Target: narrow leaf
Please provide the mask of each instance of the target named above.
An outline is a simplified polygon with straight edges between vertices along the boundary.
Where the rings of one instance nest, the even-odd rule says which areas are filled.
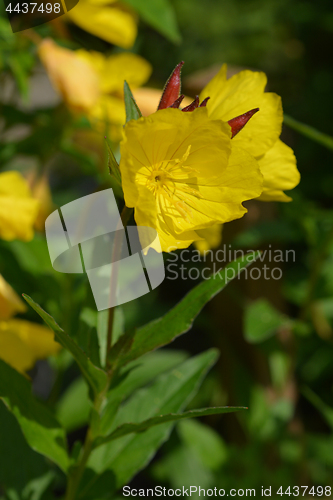
[[[114,155],[110,144],[106,136],[105,138],[108,155],[108,167],[110,175],[114,177],[114,178],[120,187],[121,185],[121,176],[120,172],[119,165]]]
[[[168,422],[191,418],[207,416],[208,415],[228,413],[248,409],[244,407],[210,407],[212,408],[197,409],[178,414],[172,413],[165,415],[161,415],[146,420],[138,424],[131,423],[127,423],[120,426],[113,432],[109,435],[103,438],[96,439],[94,446],[96,447],[124,436],[131,433],[140,433],[156,425],[159,425]]]
[[[167,344],[190,329],[194,320],[204,306],[209,301],[226,286],[229,281],[234,278],[249,265],[259,258],[260,252],[253,252],[244,256],[229,264],[223,269],[210,277],[209,279],[202,282],[195,287],[172,309],[164,316],[147,324],[137,330],[134,339],[131,349],[127,355],[122,360],[123,364],[139,357],[145,353]]]
[[[127,82],[125,80],[124,83],[124,96],[126,115],[126,122],[127,122],[133,119],[135,120],[140,118],[141,116],[142,118],[142,113],[137,105],[130,88]]]
[[[65,435],[64,429],[60,425],[50,410],[40,402],[32,396],[31,386],[26,378],[0,359],[0,398],[16,418],[27,441],[31,448],[37,452],[47,457],[57,464],[65,473],[69,465],[69,458],[67,453]]]
[[[78,345],[56,322],[53,317],[47,313],[35,302],[28,295],[23,294],[24,298],[28,303],[41,317],[45,322],[55,333],[55,340],[57,341],[72,354],[86,380],[96,394],[102,391],[105,387],[107,383],[107,375],[103,370],[95,366],[90,360],[82,349]]]

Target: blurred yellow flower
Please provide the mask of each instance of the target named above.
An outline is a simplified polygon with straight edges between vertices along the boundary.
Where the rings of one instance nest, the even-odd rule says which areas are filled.
[[[17,313],[24,312],[26,311],[26,306],[20,298],[8,283],[4,279],[0,274],[0,320],[7,320]]]
[[[45,221],[48,216],[54,209],[51,191],[49,183],[48,177],[45,173],[40,177],[38,177],[36,171],[32,171],[27,175],[27,179],[31,187],[31,191],[32,195],[35,199],[39,201],[39,208],[37,216],[34,225],[37,231],[43,232],[45,228]]]
[[[125,108],[123,96],[124,81],[126,80],[132,89],[136,89],[145,83],[150,77],[152,70],[151,65],[144,59],[136,54],[128,53],[123,53],[107,56],[97,52],[90,52],[83,50],[79,50],[76,54],[91,65],[98,75],[101,92],[101,95],[97,102],[89,111],[89,117],[98,130],[105,134],[106,130],[114,142],[121,140],[122,130],[123,126],[126,120]]]
[[[278,95],[265,91],[267,80],[265,73],[244,70],[227,80],[227,66],[223,65],[219,72],[201,92],[200,99],[210,96],[207,106],[208,113],[211,118],[227,121],[246,112],[255,108],[259,108],[259,112],[254,115],[246,125],[232,140],[232,146],[241,147],[257,159],[264,179],[263,191],[259,199],[263,201],[288,201],[292,199],[282,191],[292,189],[300,182],[300,175],[296,166],[296,160],[292,149],[283,143],[279,138],[281,131],[283,119],[283,113],[281,99]]]
[[[229,125],[220,120],[210,120],[206,108],[200,108],[190,113],[184,113],[177,109],[168,109],[160,110],[146,118],[128,121],[124,129],[124,138],[121,144],[121,159],[120,166],[126,206],[135,208],[135,219],[138,225],[152,227],[157,229],[163,251],[170,251],[175,248],[186,248],[193,242],[201,238],[197,231],[217,223],[222,223],[242,217],[247,210],[241,205],[243,201],[258,197],[262,191],[262,177],[256,161],[249,154],[237,147],[231,148],[231,134]]]
[[[27,321],[16,319],[11,319],[13,315],[19,312],[25,312],[26,307],[20,298],[0,274],[0,358],[9,364],[17,370],[23,373],[32,368],[37,360],[42,359],[54,354],[58,353],[61,347],[58,343],[54,341],[53,334],[47,327]]]
[[[89,62],[78,56],[76,52],[58,46],[53,40],[46,38],[40,44],[38,48],[38,53],[41,60],[46,69],[50,79],[55,89],[61,94],[67,105],[76,110],[81,111],[86,111],[91,109],[97,102],[100,95],[100,89],[98,76],[95,70]]]
[[[39,202],[35,199],[33,199],[27,182],[19,172],[13,171],[0,173],[0,238],[7,240],[20,239],[26,241],[33,239],[33,226],[36,219],[39,208]]]
[[[106,56],[98,52],[81,49],[73,51],[59,47],[51,39],[44,39],[38,48],[39,55],[47,71],[51,81],[54,86],[62,96],[67,105],[74,110],[85,112],[95,129],[103,134],[108,133],[115,143],[121,140],[122,128],[126,120],[125,109],[123,94],[124,80],[126,80],[133,90],[145,83],[149,78],[152,71],[151,65],[144,59],[136,54],[128,53],[123,53]]]
[[[124,7],[116,0],[81,0],[76,6],[66,14],[66,17],[84,30],[110,43],[125,48],[131,48],[137,36],[137,17],[129,10]]]

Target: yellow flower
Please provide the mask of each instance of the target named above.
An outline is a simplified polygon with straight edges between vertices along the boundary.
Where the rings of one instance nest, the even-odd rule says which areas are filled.
[[[98,130],[105,134],[106,126],[113,141],[116,142],[121,139],[122,129],[126,119],[125,108],[123,96],[124,81],[126,80],[132,89],[136,89],[145,83],[149,78],[152,71],[151,65],[144,59],[136,54],[128,53],[123,53],[107,56],[97,52],[89,52],[82,49],[77,52],[78,56],[89,63],[94,69],[98,76],[101,93],[100,97],[93,107],[89,111],[89,117]]]
[[[16,293],[4,279],[0,274],[0,358],[19,371],[23,373],[32,368],[37,360],[45,358],[53,354],[57,354],[61,347],[53,338],[53,333],[46,327],[28,321],[10,318],[17,312],[25,312],[26,306]]]
[[[52,84],[61,95],[68,106],[77,111],[85,112],[95,129],[103,134],[108,133],[115,143],[121,140],[122,128],[126,120],[125,109],[123,94],[124,80],[126,80],[133,90],[140,86],[148,80],[152,71],[151,65],[144,59],[136,54],[124,53],[106,56],[98,52],[81,49],[73,51],[59,47],[51,39],[44,39],[38,48],[39,55],[47,71]]]
[[[121,6],[117,0],[81,0],[76,6],[65,15],[65,16],[84,30],[112,44],[125,48],[130,48],[134,43],[137,33],[137,22],[136,17],[128,10]]]
[[[247,210],[241,204],[246,200],[258,197],[262,190],[262,178],[257,163],[248,153],[237,147],[231,148],[230,127],[222,121],[209,119],[206,108],[200,108],[190,113],[184,113],[177,109],[163,109],[148,117],[129,121],[124,128],[124,138],[121,144],[121,159],[120,166],[126,206],[135,208],[135,220],[139,226],[147,226],[155,228],[158,232],[163,251],[170,251],[174,248],[186,248],[193,242],[201,238],[197,231],[217,223],[222,223],[242,217]]]
[[[201,92],[200,98],[210,97],[207,106],[208,113],[211,118],[227,121],[246,112],[255,108],[259,108],[259,112],[254,115],[246,125],[232,140],[232,146],[241,147],[257,159],[264,179],[263,191],[259,199],[263,201],[288,201],[292,199],[282,191],[292,189],[300,182],[300,175],[296,166],[296,160],[292,150],[279,139],[282,127],[283,115],[281,99],[278,95],[265,91],[267,80],[266,76],[263,72],[243,71],[227,80],[227,66],[223,65],[219,72]]]
[[[90,63],[77,55],[77,52],[66,49],[59,46],[50,39],[44,39],[40,44],[38,48],[38,53],[40,58],[46,69],[50,79],[55,89],[61,94],[67,105],[76,110],[81,111],[86,111],[91,109],[97,102],[100,95],[100,89],[98,76],[95,70]]]
[[[24,312],[26,311],[26,306],[20,298],[8,283],[4,279],[0,274],[0,320],[7,320],[17,313]]]
[[[33,227],[39,208],[39,202],[33,198],[29,189],[28,184],[21,174],[16,171],[0,172],[0,238],[7,240],[20,239],[26,241],[33,239]]]
[[[45,221],[48,216],[54,210],[54,206],[52,200],[52,195],[47,174],[44,173],[42,176],[39,176],[34,168],[28,172],[27,176],[27,180],[31,189],[32,195],[35,199],[39,201],[39,210],[34,225],[37,231],[43,232],[45,228]]]

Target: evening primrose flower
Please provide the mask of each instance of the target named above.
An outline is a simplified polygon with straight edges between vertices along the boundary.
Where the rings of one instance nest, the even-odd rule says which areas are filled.
[[[66,14],[66,18],[78,25],[82,29],[108,42],[123,48],[131,48],[137,36],[137,17],[129,10],[124,7],[116,0],[81,0],[78,4]]]
[[[39,200],[33,199],[27,182],[19,172],[15,171],[0,172],[0,238],[7,240],[19,239],[27,242],[33,238],[33,226],[37,216],[39,208]]]
[[[170,251],[175,248],[186,248],[194,241],[202,239],[198,231],[215,224],[227,222],[242,217],[246,211],[241,202],[260,196],[262,189],[262,177],[256,160],[241,148],[231,147],[231,135],[230,126],[222,121],[209,119],[206,108],[200,108],[190,113],[184,113],[178,109],[162,109],[148,117],[129,121],[124,128],[124,138],[121,144],[121,159],[120,166],[125,202],[128,207],[134,207],[135,222],[140,226],[148,226],[157,230],[163,251]]]
[[[53,333],[47,328],[42,325],[19,319],[12,319],[13,315],[26,311],[26,307],[20,298],[0,274],[0,358],[20,372],[23,373],[32,368],[37,360],[45,358],[58,353],[61,347],[53,338]]]

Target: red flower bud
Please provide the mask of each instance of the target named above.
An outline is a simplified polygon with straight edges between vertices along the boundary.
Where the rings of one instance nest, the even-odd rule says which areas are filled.
[[[201,103],[199,107],[206,107],[207,103],[210,98],[211,97],[206,97]]]
[[[228,121],[228,123],[231,127],[232,131],[232,138],[241,130],[255,113],[259,111],[259,108],[255,108],[247,112]]]
[[[176,67],[169,78],[164,88],[163,92],[158,108],[158,110],[167,108],[175,102],[179,96],[181,87],[181,69],[185,61],[181,61]]]
[[[199,96],[195,96],[197,97],[189,105],[182,109],[183,112],[190,112],[198,108],[199,104]]]
[[[167,107],[172,108],[179,108],[179,107],[185,96],[184,94],[180,95],[174,102],[174,103]]]

